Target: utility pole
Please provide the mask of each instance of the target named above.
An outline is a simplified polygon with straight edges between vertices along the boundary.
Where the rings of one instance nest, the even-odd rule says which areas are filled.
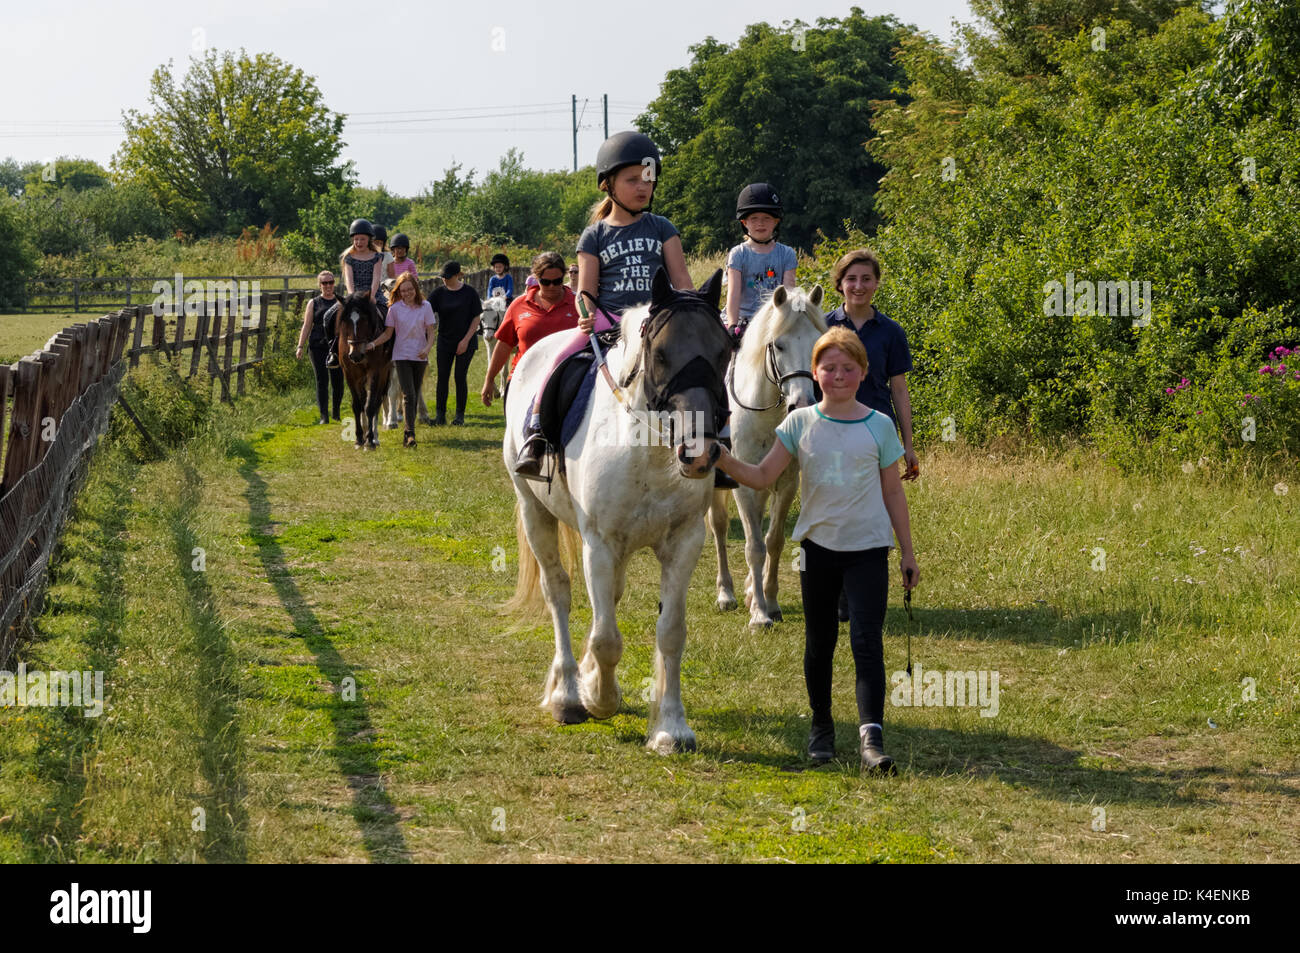
[[[605,139],[609,139],[608,95],[607,93],[603,95],[604,129],[604,135]]]
[[[576,94],[572,94],[572,124],[573,146],[573,171],[576,172],[578,168],[578,134],[577,121]]]

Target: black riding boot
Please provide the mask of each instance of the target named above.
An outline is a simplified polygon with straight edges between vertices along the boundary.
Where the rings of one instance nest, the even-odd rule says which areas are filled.
[[[808,757],[815,762],[822,763],[832,760],[835,755],[835,729],[834,722],[830,719],[820,720],[814,716],[811,726],[808,748]]]
[[[338,301],[326,311],[323,321],[328,343],[328,347],[325,365],[328,368],[339,368],[339,363],[337,353],[337,342],[338,338],[335,326],[335,318],[340,306]]]
[[[860,751],[862,770],[866,772],[875,772],[885,774],[896,774],[895,761],[883,751],[883,735],[882,728],[877,725],[869,725],[861,739]]]
[[[542,434],[540,428],[530,425],[525,435],[524,441],[519,452],[514,473],[529,479],[544,479],[541,474],[542,467],[548,446],[548,442]]]

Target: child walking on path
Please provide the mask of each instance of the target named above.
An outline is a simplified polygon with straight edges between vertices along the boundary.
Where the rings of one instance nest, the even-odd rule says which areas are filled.
[[[901,552],[901,567],[905,589],[917,586],[921,577],[913,552],[908,508],[896,464],[904,452],[890,419],[857,401],[857,389],[868,371],[867,354],[854,332],[842,327],[828,330],[813,347],[812,366],[823,395],[820,404],[792,411],[777,428],[778,441],[759,465],[745,464],[723,449],[717,465],[743,484],[759,490],[771,485],[796,456],[800,465],[801,510],[792,538],[802,542],[801,586],[805,618],[805,678],[813,716],[808,751],[810,759],[822,763],[834,758],[834,723],[831,716],[831,682],[833,653],[838,638],[837,603],[841,590],[847,592],[850,612],[850,641],[855,664],[860,756],[863,771],[895,772],[893,759],[884,753],[882,728],[885,691],[883,625],[888,595],[888,552],[896,535]]]

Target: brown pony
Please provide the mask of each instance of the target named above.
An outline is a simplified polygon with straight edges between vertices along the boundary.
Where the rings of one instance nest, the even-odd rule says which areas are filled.
[[[336,322],[340,363],[352,397],[357,448],[375,449],[378,445],[377,434],[380,404],[388,389],[392,362],[393,342],[391,338],[378,348],[362,353],[362,347],[383,333],[385,325],[375,302],[366,295],[354,293],[346,298]]]

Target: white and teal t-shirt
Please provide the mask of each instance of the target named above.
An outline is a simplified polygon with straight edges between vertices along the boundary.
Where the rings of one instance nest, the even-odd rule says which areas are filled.
[[[890,418],[873,410],[867,416],[848,421],[825,416],[817,405],[792,411],[776,429],[776,436],[800,464],[800,512],[792,537],[797,541],[806,538],[825,548],[842,552],[894,546],[891,520],[884,505],[879,470],[895,464],[904,451]]]

